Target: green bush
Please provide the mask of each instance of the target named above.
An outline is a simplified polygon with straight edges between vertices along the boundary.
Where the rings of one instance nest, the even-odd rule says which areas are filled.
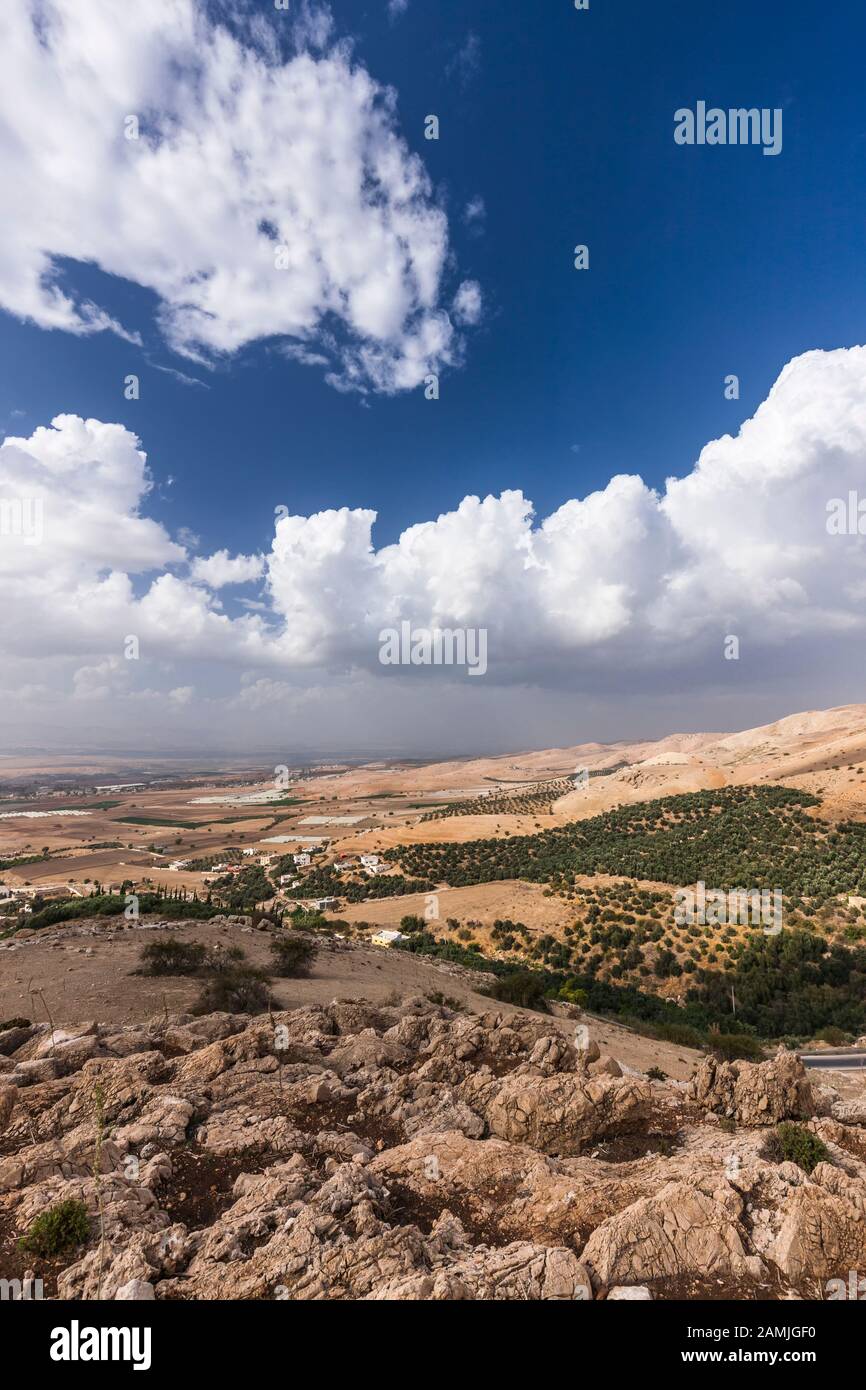
[[[66,1199],[40,1213],[34,1220],[27,1234],[19,1240],[19,1246],[22,1250],[44,1258],[57,1256],[86,1242],[90,1234],[90,1223],[86,1206],[78,1200]]]
[[[646,1074],[648,1078],[660,1081],[663,1081],[667,1079],[667,1074],[662,1069],[654,1065],[647,1069]]]
[[[837,1027],[831,1025],[824,1028],[818,1032],[817,1038],[833,1046],[843,1046],[853,1041],[853,1035]]]
[[[710,1048],[713,1054],[723,1060],[749,1060],[760,1061],[764,1060],[764,1052],[759,1040],[751,1035],[738,1033],[732,1034],[719,1034],[710,1035]]]
[[[206,956],[204,967],[207,972],[216,974],[226,972],[234,972],[245,959],[245,952],[238,946],[223,947],[218,944]]]
[[[416,932],[425,930],[425,919],[416,914],[407,914],[402,917],[400,921],[400,930],[404,933],[409,934]]]
[[[545,998],[545,984],[542,978],[530,971],[518,971],[506,975],[495,981],[490,990],[490,996],[499,1001],[543,1012],[549,1012]]]
[[[673,1022],[662,1021],[654,1022],[647,1031],[647,1035],[690,1048],[700,1048],[706,1043],[705,1035],[698,1029],[688,1024]]]
[[[767,1139],[763,1152],[763,1157],[772,1162],[779,1163],[786,1161],[794,1162],[807,1174],[811,1173],[817,1164],[829,1160],[829,1151],[819,1137],[803,1126],[789,1122],[780,1123]]]
[[[300,935],[291,933],[284,933],[271,939],[270,948],[273,959],[273,972],[281,978],[298,978],[309,974],[316,955],[316,947],[311,941]]]
[[[141,967],[139,973],[150,976],[189,975],[196,974],[203,966],[207,953],[207,948],[201,943],[184,943],[172,936],[146,944],[142,949],[140,955]]]
[[[558,996],[560,1000],[571,1003],[582,1008],[586,1006],[588,997],[586,990],[567,982],[560,990]]]
[[[232,970],[226,969],[215,974],[204,984],[192,1009],[192,1014],[201,1015],[218,1012],[258,1014],[267,1011],[271,1003],[271,998],[267,976],[261,971],[248,967],[237,967]]]

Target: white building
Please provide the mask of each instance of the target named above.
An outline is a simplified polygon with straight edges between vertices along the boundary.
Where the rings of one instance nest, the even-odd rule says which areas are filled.
[[[292,857],[295,864],[302,867],[311,865],[311,857],[310,853],[305,851],[306,852],[295,853]]]
[[[335,908],[337,904],[337,897],[330,896],[312,900],[310,905],[313,910],[322,911]]]
[[[378,855],[372,854],[361,854],[360,859],[361,865],[366,868],[374,868],[379,865],[380,860]]]
[[[380,929],[372,935],[370,939],[373,944],[384,947],[391,947],[407,939],[405,935],[397,930],[385,929]]]

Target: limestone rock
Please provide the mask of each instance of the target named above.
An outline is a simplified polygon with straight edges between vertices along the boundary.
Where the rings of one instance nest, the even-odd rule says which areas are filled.
[[[690,1095],[698,1104],[715,1113],[732,1118],[743,1126],[767,1126],[789,1119],[808,1119],[815,1113],[815,1103],[804,1066],[796,1054],[780,1049],[776,1057],[761,1063],[719,1061],[711,1056],[704,1058],[697,1068],[690,1087]]]
[[[521,1075],[511,1076],[500,1086],[486,1110],[486,1117],[492,1134],[514,1142],[526,1143],[544,1153],[564,1155],[578,1154],[587,1143],[636,1129],[648,1119],[652,1093],[647,1083],[636,1079],[624,1079],[605,1076],[583,1080],[578,1075],[566,1075],[539,1079]]]
[[[596,1283],[610,1285],[695,1275],[728,1279],[748,1278],[760,1272],[761,1261],[747,1255],[736,1220],[725,1206],[698,1189],[681,1182],[669,1184],[656,1195],[642,1199],[600,1225],[591,1236],[581,1256]]]

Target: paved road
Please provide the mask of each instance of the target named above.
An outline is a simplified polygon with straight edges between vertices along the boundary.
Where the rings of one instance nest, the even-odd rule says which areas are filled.
[[[811,1054],[801,1053],[801,1059],[806,1067],[812,1069],[855,1070],[866,1068],[866,1049],[838,1049],[834,1051],[820,1052]]]

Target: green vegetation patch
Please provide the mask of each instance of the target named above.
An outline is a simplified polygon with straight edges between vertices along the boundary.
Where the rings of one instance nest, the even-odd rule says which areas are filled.
[[[772,1162],[780,1163],[787,1161],[795,1163],[809,1175],[818,1163],[830,1161],[829,1151],[819,1137],[803,1126],[789,1122],[783,1122],[777,1126],[767,1139],[762,1156]]]
[[[20,1239],[19,1245],[22,1250],[43,1258],[51,1258],[65,1253],[85,1243],[90,1237],[90,1222],[86,1206],[82,1202],[70,1198],[49,1207],[34,1219],[27,1234]]]

